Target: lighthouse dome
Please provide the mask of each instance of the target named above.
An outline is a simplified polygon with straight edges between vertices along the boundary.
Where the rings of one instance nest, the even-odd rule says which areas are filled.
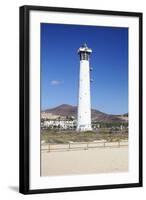
[[[89,56],[92,52],[92,50],[90,47],[89,49],[86,43],[85,43],[78,49],[78,53],[80,56],[80,60],[89,60]]]

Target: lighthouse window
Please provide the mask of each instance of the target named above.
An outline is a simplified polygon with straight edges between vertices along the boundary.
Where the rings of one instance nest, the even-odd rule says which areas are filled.
[[[88,54],[87,52],[84,52],[80,53],[80,59],[83,60],[88,60],[89,55]]]

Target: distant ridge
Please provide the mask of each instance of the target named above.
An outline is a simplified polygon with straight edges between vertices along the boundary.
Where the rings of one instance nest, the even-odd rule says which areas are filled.
[[[95,109],[93,109],[92,108],[91,113],[92,120],[96,120],[100,122],[127,122],[128,120],[128,113],[126,113],[122,115],[115,115],[107,114]],[[66,104],[61,104],[63,105],[60,105],[56,107],[50,109],[46,109],[41,112],[43,112],[50,113],[54,115],[67,116],[75,116],[73,117],[77,118],[77,106],[74,106]]]

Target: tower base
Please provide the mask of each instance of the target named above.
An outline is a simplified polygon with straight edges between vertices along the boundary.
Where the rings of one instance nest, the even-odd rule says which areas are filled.
[[[77,131],[80,132],[88,131],[92,131],[92,130],[91,126],[81,125],[79,126],[77,126]]]

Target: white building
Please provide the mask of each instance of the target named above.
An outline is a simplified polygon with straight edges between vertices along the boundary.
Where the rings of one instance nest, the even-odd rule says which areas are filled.
[[[51,120],[46,120],[42,123],[42,127],[50,128],[48,127],[52,128],[67,129],[73,129],[74,127],[75,125],[76,127],[76,120],[57,120],[49,119]]]
[[[85,43],[83,46],[79,48],[78,53],[80,57],[80,66],[79,83],[79,88],[78,103],[78,107],[77,124],[77,131],[83,131],[92,130],[91,125],[91,112],[90,87],[90,70],[89,61],[89,57],[92,52],[92,51],[90,48],[89,49]]]

